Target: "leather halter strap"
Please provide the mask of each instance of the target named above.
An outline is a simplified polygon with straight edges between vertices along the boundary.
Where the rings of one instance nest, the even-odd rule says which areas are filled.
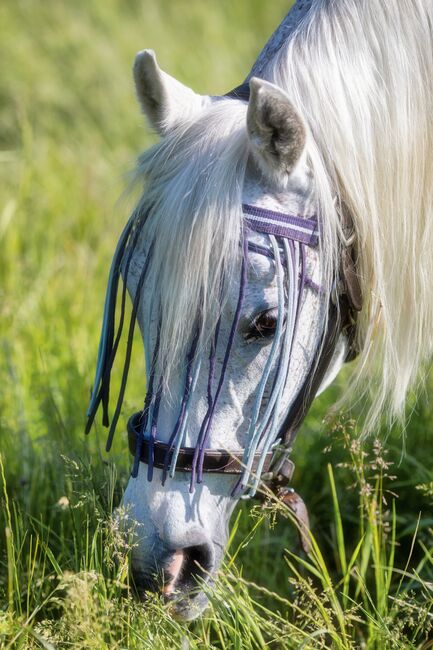
[[[203,471],[209,473],[218,473],[238,475],[242,474],[243,470],[242,458],[243,452],[236,451],[232,452],[218,449],[214,450],[209,449],[205,451]],[[170,465],[173,448],[166,444],[156,440],[152,445],[153,461],[153,466],[160,469],[166,468]],[[130,453],[135,456],[137,445],[137,440],[140,433],[140,420],[143,413],[139,412],[131,416],[128,422],[128,440]],[[185,472],[191,472],[193,466],[194,448],[182,447],[179,452],[176,465],[176,471]],[[140,461],[147,464],[149,459],[150,447],[149,440],[144,439],[141,450]],[[266,455],[264,471],[268,473],[274,453],[270,451]],[[262,456],[258,452],[254,457],[252,472],[256,470]]]

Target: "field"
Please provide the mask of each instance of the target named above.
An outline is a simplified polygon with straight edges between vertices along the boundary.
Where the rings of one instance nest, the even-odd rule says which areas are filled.
[[[174,621],[157,596],[142,605],[132,596],[128,575],[129,549],[110,518],[128,479],[130,460],[122,430],[127,418],[142,403],[145,387],[142,347],[137,339],[122,420],[112,453],[104,454],[104,430],[98,424],[89,437],[83,435],[85,411],[92,381],[107,271],[117,239],[131,208],[132,198],[122,193],[138,153],[152,142],[135,100],[130,67],[137,49],[155,48],[162,68],[200,92],[215,94],[229,90],[243,80],[261,47],[288,9],[288,0],[140,0],[4,0],[0,6],[0,171],[0,648],[9,648],[343,648],[433,648],[433,441],[432,378],[427,378],[418,400],[410,403],[411,416],[404,436],[397,428],[388,435],[385,429],[361,445],[357,440],[356,413],[324,421],[324,417],[344,386],[344,377],[315,404],[298,437],[294,453],[296,465],[295,485],[309,506],[315,539],[312,556],[301,555],[291,517],[270,501],[264,509],[243,505],[233,517],[233,533],[223,569],[204,618],[187,626]]]

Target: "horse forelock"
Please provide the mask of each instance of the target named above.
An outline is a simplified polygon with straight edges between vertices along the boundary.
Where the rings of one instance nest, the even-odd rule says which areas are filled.
[[[155,298],[152,309],[154,313],[159,310],[160,326],[159,367],[164,369],[164,376],[167,386],[173,369],[180,363],[184,364],[191,341],[198,331],[199,342],[197,349],[203,348],[210,339],[224,305],[231,280],[239,267],[242,224],[242,191],[248,155],[248,145],[245,124],[246,107],[241,101],[221,100],[208,107],[199,119],[179,125],[154,147],[141,156],[137,171],[137,179],[144,182],[144,192],[137,212],[148,213],[141,237],[145,247],[152,240],[154,247],[146,288]]]

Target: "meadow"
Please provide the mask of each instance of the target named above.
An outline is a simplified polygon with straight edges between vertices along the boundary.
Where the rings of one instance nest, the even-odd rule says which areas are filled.
[[[129,477],[130,463],[124,431],[128,415],[141,406],[145,390],[143,351],[137,336],[121,422],[111,454],[104,454],[105,433],[98,422],[88,438],[84,436],[85,412],[93,377],[106,279],[115,244],[134,202],[124,191],[139,152],[154,142],[141,117],[134,93],[131,68],[135,52],[147,46],[156,50],[161,67],[199,92],[217,94],[236,86],[246,75],[261,48],[288,9],[289,0],[104,0],[4,0],[0,6],[0,382],[0,648],[228,648],[375,648],[433,648],[433,441],[432,376],[428,376],[409,405],[410,418],[404,433],[396,426],[390,433],[385,427],[369,440],[359,443],[356,412],[324,418],[344,387],[345,375],[316,402],[299,434],[294,451],[296,487],[309,506],[314,537],[311,555],[301,554],[292,517],[270,497],[265,506],[244,503],[233,516],[233,530],[225,562],[205,616],[189,625],[173,621],[167,608],[156,595],[143,604],[134,599],[128,575],[130,543],[121,537],[111,516]]]

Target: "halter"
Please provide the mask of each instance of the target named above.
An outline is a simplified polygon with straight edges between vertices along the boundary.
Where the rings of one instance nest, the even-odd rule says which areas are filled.
[[[184,392],[178,419],[168,444],[156,439],[158,417],[161,395],[161,376],[156,387],[152,361],[146,360],[147,367],[151,369],[144,409],[130,418],[128,424],[129,449],[134,457],[132,475],[136,477],[140,461],[148,465],[148,479],[152,480],[154,467],[163,470],[163,484],[169,471],[187,472],[191,474],[191,486],[202,480],[203,473],[230,474],[239,477],[233,495],[238,496],[244,489],[249,476],[256,477],[248,496],[254,496],[260,476],[272,489],[285,486],[291,481],[294,465],[289,458],[294,437],[310,406],[332,358],[339,335],[344,331],[350,343],[347,361],[357,355],[353,345],[357,313],[362,307],[361,293],[355,267],[351,218],[345,208],[340,216],[342,230],[346,241],[342,254],[338,286],[330,302],[326,329],[316,350],[309,375],[300,389],[280,427],[276,428],[276,403],[285,385],[287,367],[280,361],[277,368],[270,400],[274,404],[266,406],[264,422],[257,422],[258,414],[253,414],[252,433],[246,449],[233,451],[209,449],[207,445],[213,414],[224,380],[224,376],[239,318],[245,287],[247,258],[250,251],[272,258],[278,268],[285,268],[298,289],[296,305],[292,304],[291,342],[288,323],[284,329],[280,317],[278,344],[273,345],[258,391],[264,390],[282,340],[288,363],[304,291],[308,288],[320,290],[305,274],[305,246],[316,248],[319,244],[319,230],[316,218],[306,218],[265,209],[254,205],[243,204],[245,232],[249,230],[268,235],[271,244],[269,248],[248,241],[245,233],[239,298],[218,386],[212,397],[211,390],[219,328],[218,322],[209,357],[209,407],[195,449],[183,446],[189,400],[197,380],[199,369],[193,369],[196,340],[188,353]],[[110,374],[124,325],[126,290],[126,278],[143,223],[143,215],[133,214],[124,229],[113,257],[107,288],[97,367],[89,409],[86,434],[90,429],[98,408],[102,404],[104,425],[108,427],[108,405],[110,385]],[[152,256],[151,245],[139,279],[132,309],[121,388],[109,432],[106,448],[110,449],[123,400],[132,349],[132,339],[141,293]],[[115,336],[115,307],[121,268],[124,277],[119,324]],[[248,101],[249,86],[245,84],[225,96]],[[282,497],[293,509],[294,493],[284,487]],[[279,314],[286,306],[280,277],[279,284]],[[159,338],[157,334],[153,359],[158,353]]]

